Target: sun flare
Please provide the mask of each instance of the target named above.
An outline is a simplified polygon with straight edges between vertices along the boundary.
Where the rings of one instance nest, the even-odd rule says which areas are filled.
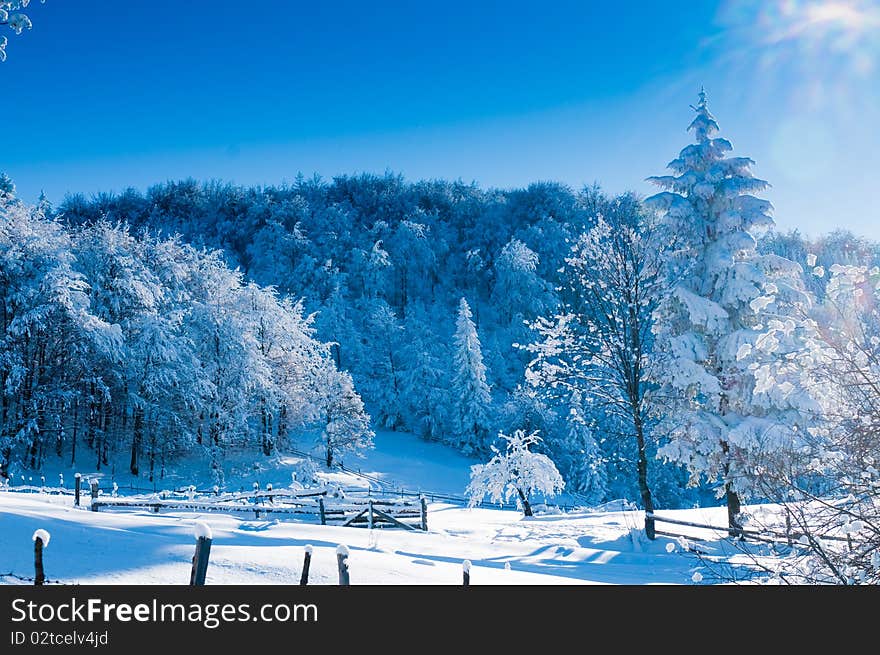
[[[808,2],[787,0],[779,3],[768,3],[765,15],[771,29],[767,36],[766,42],[773,43],[802,39],[813,41],[837,41],[841,39],[850,39],[854,43],[868,35],[880,26],[880,9],[875,2],[860,2],[856,0],[823,0]]]
[[[722,30],[714,44],[720,48],[718,61],[728,66],[732,79],[743,79],[760,73],[765,93],[784,94],[791,100],[792,107],[807,110],[832,104],[849,111],[856,111],[855,103],[872,103],[877,88],[873,81],[880,71],[880,0],[728,0],[722,6],[717,19]]]

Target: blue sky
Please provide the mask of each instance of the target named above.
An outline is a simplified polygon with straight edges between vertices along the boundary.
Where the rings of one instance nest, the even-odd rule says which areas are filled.
[[[272,185],[304,175],[396,171],[409,178],[459,178],[486,186],[514,187],[538,180],[558,180],[576,187],[596,181],[611,191],[651,192],[643,178],[659,173],[690,139],[685,131],[700,84],[706,85],[712,110],[738,154],[756,159],[755,173],[769,181],[778,224],[814,235],[840,226],[880,240],[880,211],[874,198],[880,164],[880,7],[877,0],[718,0],[647,2],[478,2],[290,2],[49,0],[30,5],[34,28],[18,37],[6,28],[8,60],[0,66],[4,128],[0,167],[15,179],[21,196],[33,201],[42,189],[56,203],[68,192],[116,191],[186,176]]]

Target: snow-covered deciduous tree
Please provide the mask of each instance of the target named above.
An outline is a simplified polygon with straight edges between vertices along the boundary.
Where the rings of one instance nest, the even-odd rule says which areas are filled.
[[[373,447],[373,432],[370,426],[370,418],[365,411],[362,400],[356,391],[349,373],[329,367],[325,369],[327,397],[323,412],[323,428],[319,436],[319,444],[323,450],[325,464],[329,469],[343,454],[350,453],[359,456],[366,450]]]
[[[794,387],[783,394],[768,394],[758,385],[750,366],[771,343],[761,334],[770,320],[785,325],[794,307],[806,301],[799,265],[778,255],[757,253],[755,233],[773,224],[770,203],[751,194],[766,190],[768,183],[751,175],[752,159],[729,156],[731,142],[717,136],[718,125],[708,108],[706,94],[701,91],[690,128],[697,142],[687,146],[668,166],[674,175],[648,178],[666,190],[647,199],[646,204],[662,213],[666,226],[679,240],[667,256],[668,273],[675,286],[655,313],[658,359],[655,378],[664,402],[665,426],[671,439],[658,454],[687,466],[695,485],[703,479],[720,482],[718,494],[726,498],[731,532],[738,531],[741,496],[752,492],[755,468],[767,453],[788,447],[797,436],[799,395]]]
[[[486,368],[483,362],[481,346],[470,308],[465,298],[461,297],[459,306],[454,337],[453,374],[451,389],[456,409],[456,445],[465,452],[470,453],[484,451],[487,445],[491,399],[490,390],[486,380]]]
[[[521,324],[524,317],[532,317],[544,311],[547,292],[547,284],[537,273],[539,262],[539,255],[518,239],[512,239],[504,247],[496,258],[494,263],[495,283],[492,293],[494,305],[503,310],[502,321],[509,323],[518,319]]]
[[[551,497],[564,489],[565,484],[554,463],[548,456],[530,451],[530,447],[539,444],[541,440],[536,431],[529,434],[517,429],[512,435],[499,434],[499,439],[506,442],[505,452],[501,452],[494,446],[490,446],[495,455],[485,464],[472,466],[470,482],[465,492],[469,499],[470,506],[476,506],[487,494],[492,502],[503,503],[514,499],[526,516],[533,516],[530,499],[535,492]]]
[[[19,36],[24,30],[32,28],[32,22],[28,16],[24,11],[30,3],[30,0],[5,0],[0,3],[0,26],[7,25]],[[0,62],[6,61],[6,49],[8,42],[6,36],[0,36]],[[41,0],[41,3],[45,3],[45,0]]]
[[[127,456],[132,474],[163,477],[165,464],[184,452],[203,451],[219,486],[223,484],[223,460],[228,449],[252,450],[271,456],[292,432],[327,423],[327,406],[336,424],[353,415],[356,425],[345,432],[357,436],[369,422],[350,384],[339,384],[328,345],[315,340],[311,316],[305,316],[301,302],[279,297],[273,288],[258,286],[227,266],[219,251],[205,251],[181,242],[144,233],[134,236],[126,224],[100,219],[73,227],[44,215],[45,206],[29,207],[14,198],[14,187],[4,176],[0,184],[0,477],[9,477],[13,468],[39,470],[50,449],[75,465],[77,458],[92,457],[96,469],[112,465],[117,455]]]
[[[106,388],[106,377],[90,375],[96,363],[118,361],[121,342],[121,332],[90,312],[87,283],[83,275],[76,271],[70,236],[59,222],[47,219],[15,199],[10,185],[5,185],[7,190],[0,194],[0,321],[2,328],[0,339],[0,476],[8,478],[10,467],[17,458],[27,467],[38,468],[49,445],[45,438],[57,428],[55,418],[75,391],[78,380],[89,379],[96,390]]]
[[[752,365],[759,387],[768,395],[790,396],[799,390],[814,419],[787,451],[764,459],[756,486],[762,495],[778,504],[785,516],[785,529],[798,546],[786,556],[777,558],[768,569],[777,581],[800,584],[876,584],[880,577],[880,412],[880,267],[848,264],[818,265],[814,255],[808,255],[806,263],[825,285],[819,304],[803,306],[800,315],[783,323],[770,321],[762,334],[765,357]],[[798,335],[797,348],[784,348],[792,334]],[[779,520],[772,527],[780,531]]]
[[[652,315],[666,287],[663,271],[663,254],[669,246],[669,238],[656,224],[653,215],[643,212],[634,196],[623,196],[613,200],[596,198],[599,214],[595,226],[581,235],[566,258],[560,294],[562,305],[558,314],[538,319],[532,326],[539,338],[525,348],[534,355],[526,371],[526,382],[547,395],[581,399],[614,420],[605,423],[626,426],[622,437],[635,440],[637,447],[636,472],[642,505],[646,512],[653,512],[654,504],[648,482],[649,392]],[[649,537],[653,538],[653,522],[648,520],[645,527]],[[582,410],[572,407],[579,417]]]

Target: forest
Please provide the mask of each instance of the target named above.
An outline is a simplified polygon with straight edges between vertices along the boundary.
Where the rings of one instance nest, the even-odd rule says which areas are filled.
[[[168,181],[140,191],[69,196],[56,206],[43,199],[32,207],[17,199],[12,179],[0,183],[0,286],[4,330],[0,353],[0,477],[38,469],[49,454],[101,466],[123,452],[133,473],[156,479],[183,453],[201,453],[222,487],[224,452],[233,447],[267,458],[299,439],[318,443],[327,465],[369,446],[374,429],[394,430],[437,441],[485,460],[513,432],[541,435],[533,447],[550,457],[569,490],[590,504],[626,497],[646,508],[688,507],[723,497],[734,525],[741,501],[774,498],[782,487],[818,490],[847,477],[854,463],[878,450],[867,434],[880,418],[877,367],[880,340],[876,311],[880,245],[843,231],[815,237],[774,230],[771,203],[758,197],[769,185],[752,174],[753,160],[733,155],[702,93],[689,129],[692,140],[669,165],[670,174],[651,178],[661,191],[647,198],[541,181],[521,189],[493,189],[459,181],[409,181],[394,173],[306,177],[279,186],[245,187],[219,181]]]

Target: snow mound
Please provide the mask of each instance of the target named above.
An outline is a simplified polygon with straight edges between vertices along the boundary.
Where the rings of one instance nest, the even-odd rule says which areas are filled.
[[[203,538],[211,540],[212,538],[212,531],[209,525],[201,521],[197,521],[194,525],[194,536],[197,540]]]
[[[50,533],[43,529],[38,529],[33,533],[32,540],[35,541],[38,539],[42,540],[43,547],[47,547],[49,543],[50,539]]]

